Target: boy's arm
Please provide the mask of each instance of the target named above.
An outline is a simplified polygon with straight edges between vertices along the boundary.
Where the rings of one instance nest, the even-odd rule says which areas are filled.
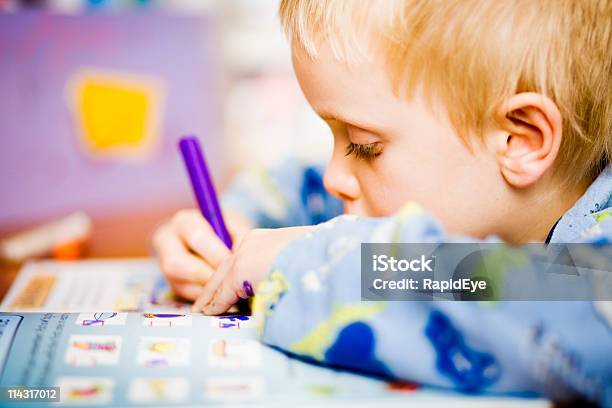
[[[222,198],[222,209],[243,214],[249,218],[257,228],[273,228],[319,224],[342,213],[342,203],[325,191],[322,179],[322,167],[304,165],[295,160],[291,160],[272,170],[264,169],[252,170],[239,174]]]
[[[568,399],[580,395],[592,400],[612,402],[612,336],[610,302],[573,301],[569,302],[449,302],[413,301],[361,302],[360,242],[435,242],[448,241],[437,222],[414,206],[408,206],[393,217],[382,219],[357,219],[345,215],[318,226],[316,231],[293,241],[280,252],[269,276],[257,289],[253,308],[262,323],[263,341],[292,353],[324,363],[385,377],[462,390],[468,392],[539,393],[558,399]]]

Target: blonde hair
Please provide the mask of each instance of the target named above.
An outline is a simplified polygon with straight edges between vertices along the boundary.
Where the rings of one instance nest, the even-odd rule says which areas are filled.
[[[589,177],[594,178],[610,161],[612,153],[612,0],[282,0],[280,6],[281,23],[291,41],[302,46],[312,58],[316,58],[318,45],[325,40],[339,60],[359,58],[372,49],[380,50],[390,70],[390,78],[399,90],[410,97],[420,84],[428,99],[437,98],[446,109],[451,124],[466,143],[468,134],[483,135],[487,127],[495,123],[495,112],[504,99],[519,92],[536,92],[546,95],[555,102],[563,117],[563,139],[555,165],[555,173],[561,176],[564,183],[577,184]]]

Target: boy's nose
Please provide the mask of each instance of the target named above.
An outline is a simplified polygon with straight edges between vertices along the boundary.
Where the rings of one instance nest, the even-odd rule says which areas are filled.
[[[350,158],[346,157],[340,149],[334,149],[334,152],[325,172],[323,181],[325,187],[328,192],[344,201],[354,201],[359,197],[360,189],[358,181],[351,168]]]

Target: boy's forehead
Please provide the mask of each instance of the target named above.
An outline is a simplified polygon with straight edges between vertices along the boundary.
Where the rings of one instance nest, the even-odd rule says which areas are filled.
[[[359,100],[369,105],[368,102],[389,102],[395,98],[390,80],[384,65],[371,59],[359,61],[343,61],[338,59],[327,44],[322,43],[316,56],[310,56],[301,46],[297,45],[292,46],[293,66],[305,96],[318,113],[338,113],[338,107],[349,107]]]
[[[316,56],[311,56],[300,46],[292,46],[293,64],[298,81],[307,100],[318,115],[327,120],[336,120],[363,128],[382,132],[393,124],[394,118],[409,115],[408,109],[415,101],[398,96],[394,89],[388,72],[384,63],[373,59],[356,61],[343,61],[338,59],[327,44],[321,44]]]

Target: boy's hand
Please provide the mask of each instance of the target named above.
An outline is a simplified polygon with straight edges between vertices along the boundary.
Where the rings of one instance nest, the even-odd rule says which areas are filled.
[[[159,256],[161,268],[175,294],[192,301],[196,299],[201,292],[203,287],[208,281],[216,268],[230,255],[230,251],[216,235],[208,223],[198,210],[181,210],[174,215],[170,221],[158,228],[153,237],[153,244]],[[236,242],[253,227],[246,218],[236,213],[224,212],[228,227],[233,238]]]
[[[280,250],[291,240],[305,234],[314,227],[308,226],[296,227],[272,229],[255,229],[246,234],[235,251],[228,257],[224,259],[211,278],[206,284],[201,294],[193,306],[193,311],[202,311],[208,315],[216,315],[225,312],[241,298],[245,299],[254,295],[254,287],[266,276],[270,269],[273,261]]]

